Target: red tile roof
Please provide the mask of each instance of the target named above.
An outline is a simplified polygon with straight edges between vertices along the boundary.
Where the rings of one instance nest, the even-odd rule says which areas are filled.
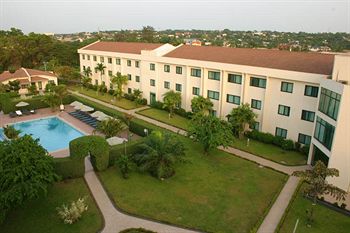
[[[196,60],[216,62],[232,64],[252,66],[276,69],[295,71],[301,72],[331,75],[333,67],[334,55],[314,53],[281,51],[280,50],[260,49],[233,48],[210,46],[193,46],[183,45],[163,56],[167,57],[187,59]]]
[[[111,52],[126,53],[137,54],[141,54],[141,50],[153,50],[163,45],[164,44],[148,43],[128,42],[96,42],[81,49],[83,50],[87,50],[102,51]]]
[[[0,74],[0,82],[2,82],[10,79],[27,78],[29,77],[28,74],[32,77],[33,76],[45,76],[58,77],[54,74],[49,72],[38,70],[22,68],[18,68],[14,73],[10,73],[9,71],[6,71]]]

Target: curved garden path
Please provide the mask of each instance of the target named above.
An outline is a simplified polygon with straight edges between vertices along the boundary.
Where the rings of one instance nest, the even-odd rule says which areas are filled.
[[[219,146],[219,149],[236,156],[255,162],[260,165],[271,168],[275,170],[289,175],[290,176],[275,202],[257,231],[259,233],[274,233],[297,187],[299,180],[299,178],[290,175],[295,171],[305,170],[312,167],[308,165],[298,166],[286,166],[263,158],[231,147],[223,148]],[[130,110],[126,110],[116,106],[76,92],[70,91],[75,95],[79,96],[105,106],[121,112],[133,115],[140,119],[166,129],[182,135],[186,135],[186,131],[139,114],[136,112],[149,107],[144,107]],[[145,228],[152,230],[150,227],[163,226],[171,227],[170,226],[132,217],[121,213],[117,211],[119,214],[124,215],[124,217],[118,217],[111,209],[111,213],[106,212],[107,215],[111,215],[111,217],[104,214],[106,226],[111,222],[111,227],[114,220],[117,219],[122,221],[113,224],[120,226],[129,225],[129,227],[137,227],[137,225],[130,224],[130,219],[135,219],[135,223],[151,224],[149,228],[145,224]],[[101,204],[105,204],[107,198],[109,203],[110,201],[94,172],[91,171],[84,176],[91,176],[96,178],[88,178],[97,181],[93,181],[92,186],[97,185],[96,189],[101,189],[98,193],[104,193],[105,197],[99,195],[95,197],[97,203],[102,202]],[[186,232],[193,232],[180,228],[172,227],[172,229],[168,228],[171,231],[169,231],[164,228],[159,228],[156,232],[170,232],[175,233]],[[129,218],[124,219],[126,215]],[[102,232],[110,232],[104,230]],[[102,197],[102,200],[97,200]],[[115,209],[112,203],[110,203],[113,207]],[[88,183],[91,190],[90,184]]]

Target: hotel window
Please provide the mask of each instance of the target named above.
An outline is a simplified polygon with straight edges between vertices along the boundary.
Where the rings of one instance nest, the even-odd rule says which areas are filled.
[[[299,133],[298,138],[298,142],[305,145],[310,145],[311,141],[311,136]]]
[[[314,138],[316,139],[329,150],[331,150],[333,139],[335,128],[335,127],[319,117],[317,117],[315,130],[314,134]]]
[[[129,66],[130,68],[131,64],[131,60],[127,60],[127,66]]]
[[[82,59],[85,60],[85,56],[86,55],[82,54]]]
[[[97,56],[93,56],[93,61],[97,61]],[[88,55],[88,61],[90,59]]]
[[[228,74],[228,82],[232,83],[241,84],[242,84],[242,75],[234,74]]]
[[[155,64],[154,63],[150,63],[150,70],[154,71],[155,69]]]
[[[155,86],[155,80],[154,79],[150,79],[150,86]]]
[[[131,74],[127,74],[128,79],[130,82],[132,78]]]
[[[140,76],[135,76],[135,80],[136,82],[140,82]]]
[[[170,89],[170,82],[166,81],[164,81],[164,88],[166,89]]]
[[[116,64],[119,65],[121,64],[121,59],[120,58],[116,58]]]
[[[112,58],[108,58],[108,63],[111,64],[112,64]]]
[[[182,74],[182,67],[178,66],[176,66],[176,74]]]
[[[196,77],[201,77],[201,69],[191,68],[191,76]]]
[[[95,83],[95,85],[98,85],[98,80],[96,78]]]
[[[315,86],[311,86],[307,85],[305,87],[304,94],[305,96],[316,97],[318,96],[318,92],[319,88]]]
[[[275,136],[277,136],[281,137],[285,139],[287,138],[287,130],[282,128],[276,127],[275,134]]]
[[[200,88],[196,87],[193,87],[192,90],[192,94],[195,95],[199,96],[200,94]]]
[[[83,71],[87,70],[86,69],[86,66],[83,66]]]
[[[135,67],[139,68],[140,61],[139,63],[139,61],[135,61]]]
[[[252,86],[262,88],[266,88],[266,79],[254,77],[251,77],[250,80],[250,86]]]
[[[293,83],[285,82],[281,82],[281,92],[285,92],[292,93],[293,91]]]
[[[113,75],[111,70],[108,70],[108,76],[112,76]]]
[[[208,79],[216,80],[220,81],[220,72],[214,71],[208,71]]]
[[[180,84],[176,84],[176,91],[177,91],[181,92],[182,90],[182,85]]]
[[[132,93],[132,89],[130,88],[128,88],[128,94],[131,94]]]
[[[219,92],[208,90],[207,94],[208,96],[208,98],[216,100],[219,100]]]
[[[227,99],[225,100],[229,103],[232,103],[238,105],[240,105],[240,96],[238,96],[227,94]]]
[[[325,88],[321,88],[321,93],[320,97],[318,110],[331,118],[335,120],[337,120],[338,113],[340,104],[341,96],[341,95],[329,90]]]
[[[101,56],[100,58],[100,62],[104,62],[104,57]]]
[[[170,70],[170,65],[164,65],[164,72],[168,72],[169,74]]]
[[[278,108],[278,114],[280,115],[289,116],[290,114],[290,107],[288,106],[283,105],[279,105]]]
[[[314,122],[315,116],[315,112],[304,110],[302,110],[301,119],[307,121]]]
[[[252,108],[256,109],[261,110],[262,102],[260,100],[252,99],[251,102],[251,108]]]

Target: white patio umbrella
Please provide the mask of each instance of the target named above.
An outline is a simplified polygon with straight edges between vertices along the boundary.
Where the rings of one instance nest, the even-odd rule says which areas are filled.
[[[73,102],[69,105],[74,107],[80,105],[84,105],[82,103],[78,101],[75,101]]]
[[[24,107],[29,105],[29,103],[25,102],[20,102],[15,105],[17,107]]]
[[[113,137],[106,139],[106,140],[110,146],[121,144],[128,141],[127,139],[114,136],[115,137]]]
[[[95,109],[89,106],[83,105],[82,106],[80,109],[81,111],[86,112],[90,112],[94,110]]]
[[[107,115],[100,111],[96,111],[90,115],[93,116],[91,117],[98,118],[100,116]]]

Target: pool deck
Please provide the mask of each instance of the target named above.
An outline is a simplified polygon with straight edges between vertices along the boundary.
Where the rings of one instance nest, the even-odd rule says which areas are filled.
[[[84,123],[68,114],[68,112],[74,111],[74,108],[70,106],[65,106],[65,111],[59,112],[61,111],[57,111],[53,112],[50,108],[38,109],[35,114],[19,116],[12,118],[7,114],[1,114],[0,117],[0,127],[6,126],[6,125],[24,121],[28,121],[38,119],[55,116],[60,118],[77,129],[83,133],[87,135],[89,135],[93,134],[94,128]],[[59,151],[50,152],[50,154],[54,157],[60,158],[69,156],[69,149],[67,148],[68,149],[57,150]]]

